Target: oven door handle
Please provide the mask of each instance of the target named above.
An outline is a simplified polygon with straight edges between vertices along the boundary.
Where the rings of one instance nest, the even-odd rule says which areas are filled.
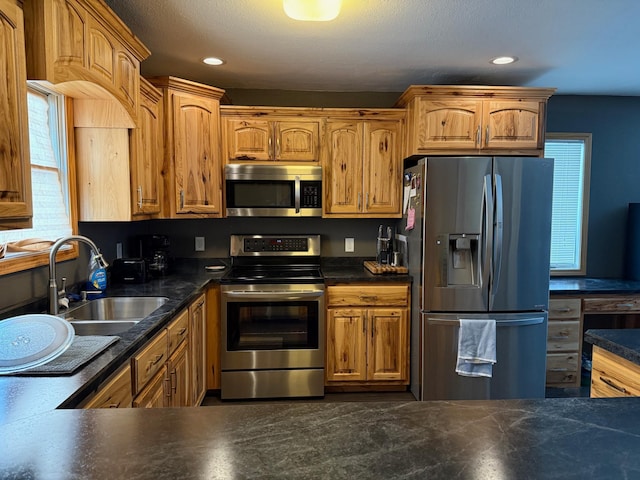
[[[310,291],[293,291],[289,292],[275,291],[228,291],[223,293],[224,297],[231,299],[235,298],[247,300],[254,299],[262,300],[267,297],[279,300],[301,300],[320,297],[324,295],[324,291],[308,290]]]

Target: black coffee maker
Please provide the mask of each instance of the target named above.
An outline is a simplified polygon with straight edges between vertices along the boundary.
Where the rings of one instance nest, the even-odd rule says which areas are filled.
[[[169,273],[171,265],[170,248],[170,241],[169,236],[154,234],[135,236],[133,249],[139,256],[145,260],[149,274],[155,277],[163,276]]]

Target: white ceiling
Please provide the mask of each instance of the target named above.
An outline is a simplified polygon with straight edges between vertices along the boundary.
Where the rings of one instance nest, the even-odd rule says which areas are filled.
[[[559,94],[640,95],[640,0],[344,0],[341,15],[333,22],[297,22],[284,15],[281,0],[105,0],[153,53],[142,65],[144,75],[173,75],[225,88],[272,89],[318,91],[343,91],[402,92],[410,84],[475,84],[556,87]],[[493,66],[488,60],[500,55],[516,55],[520,61],[509,66]],[[205,56],[217,56],[227,61],[223,66],[211,67],[200,63]]]

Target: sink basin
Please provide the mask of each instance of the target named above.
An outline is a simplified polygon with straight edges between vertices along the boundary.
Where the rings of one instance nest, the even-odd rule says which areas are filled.
[[[64,313],[64,318],[74,325],[76,335],[116,335],[129,329],[168,301],[168,297],[157,297],[109,297],[92,300],[70,309]]]

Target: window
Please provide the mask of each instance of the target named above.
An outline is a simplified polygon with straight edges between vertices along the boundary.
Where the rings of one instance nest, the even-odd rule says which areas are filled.
[[[47,240],[53,240],[72,233],[73,228],[68,180],[64,106],[64,97],[48,91],[38,85],[29,85],[27,94],[28,108],[30,154],[33,203],[33,228],[0,231],[0,244],[35,238]],[[45,263],[48,258],[44,261],[36,261],[32,258],[25,262],[25,257],[34,257],[34,253],[19,253],[8,253],[4,259],[0,260],[0,273],[7,273],[21,270]]]
[[[591,134],[583,133],[550,133],[546,136],[544,156],[555,159],[554,166],[553,203],[551,245],[551,274],[578,275],[586,275],[586,254],[591,145]]]

